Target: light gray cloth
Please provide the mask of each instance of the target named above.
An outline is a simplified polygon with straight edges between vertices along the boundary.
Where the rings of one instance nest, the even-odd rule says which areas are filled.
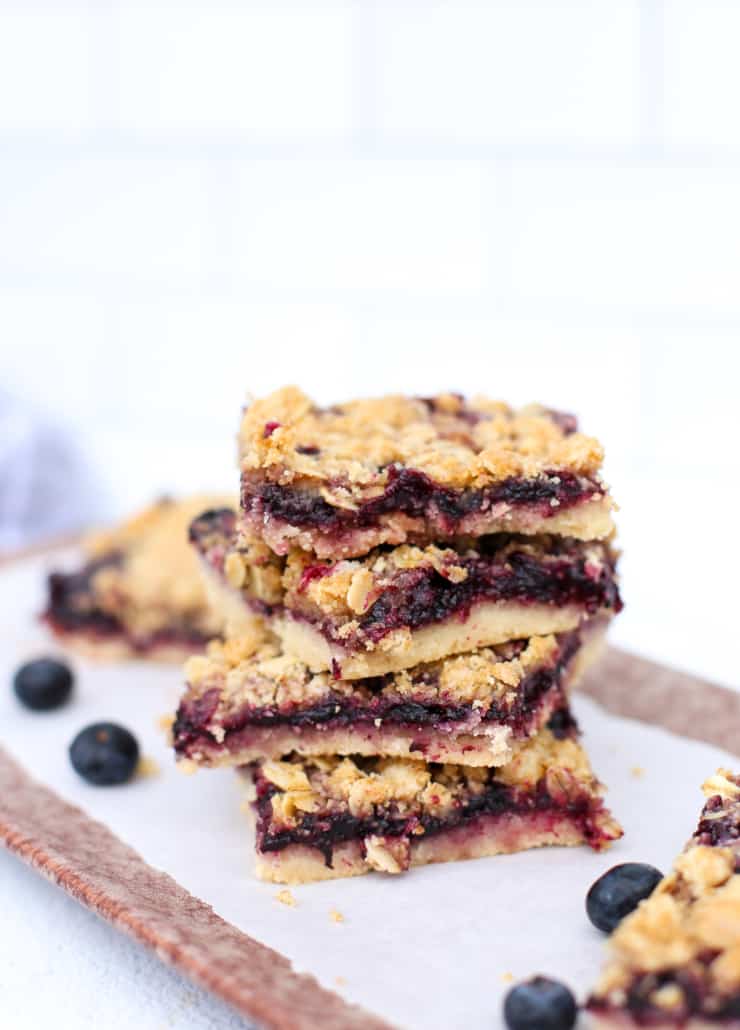
[[[63,426],[52,424],[28,405],[0,391],[0,552],[8,552],[79,530],[100,519],[104,514],[104,505],[95,487],[94,476],[84,460],[83,450],[73,434]]]

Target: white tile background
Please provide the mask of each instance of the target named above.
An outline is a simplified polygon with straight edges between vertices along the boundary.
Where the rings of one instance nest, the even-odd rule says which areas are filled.
[[[712,543],[713,562],[696,558],[699,535],[709,525],[733,527],[738,497],[740,266],[739,6],[678,0],[501,0],[487,3],[375,2],[161,2],[0,0],[0,384],[76,437],[96,488],[79,518],[115,516],[159,491],[234,484],[233,437],[243,397],[295,380],[323,399],[390,390],[480,389],[518,401],[538,399],[573,410],[607,443],[610,476],[621,504],[627,610],[616,635],[638,649],[736,681],[734,661],[704,634],[730,640],[728,617],[708,614],[738,568],[730,546]]]
[[[489,2],[216,0],[129,2],[113,0],[0,0],[0,386],[76,437],[95,487],[79,518],[115,516],[162,490],[234,484],[232,441],[243,396],[295,380],[323,399],[390,390],[478,389],[517,401],[537,399],[574,411],[608,445],[608,474],[620,502],[626,608],[614,638],[635,649],[738,686],[733,636],[739,574],[735,527],[740,509],[740,461],[740,118],[740,6],[732,0],[493,0]],[[64,989],[64,965],[55,952],[46,981],[50,991]],[[216,1009],[176,1025],[222,1026]]]

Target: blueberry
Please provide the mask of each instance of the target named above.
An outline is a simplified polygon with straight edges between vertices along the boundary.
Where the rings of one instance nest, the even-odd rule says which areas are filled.
[[[624,863],[611,868],[593,883],[586,897],[586,911],[591,922],[600,930],[610,933],[618,926],[622,919],[634,910],[640,902],[651,894],[662,877],[661,872],[651,865],[642,863]]]
[[[504,1003],[504,1019],[509,1030],[571,1030],[575,1023],[577,1014],[577,1006],[572,992],[562,983],[539,975],[515,986],[507,993]]]
[[[85,728],[76,736],[69,749],[70,759],[75,771],[83,778],[94,785],[105,786],[121,784],[129,780],[133,774],[137,765],[139,756],[139,746],[135,737],[125,728],[112,723],[95,723]]]
[[[22,665],[15,674],[13,681],[13,688],[17,697],[25,707],[36,711],[49,710],[62,706],[68,699],[74,683],[73,673],[65,662],[51,658],[40,658]]]

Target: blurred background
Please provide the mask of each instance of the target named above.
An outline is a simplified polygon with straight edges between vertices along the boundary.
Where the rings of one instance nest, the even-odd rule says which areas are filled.
[[[740,61],[740,5],[709,0],[621,0],[461,2],[150,2],[0,2],[0,545],[5,551],[122,514],[162,492],[236,486],[233,439],[245,398],[293,380],[324,401],[380,391],[480,391],[518,403],[534,399],[580,413],[582,425],[607,444],[609,478],[620,504],[627,609],[615,628],[615,639],[637,650],[736,683],[729,633],[735,544],[701,545],[703,527],[733,524],[740,505],[737,341],[740,322]]]

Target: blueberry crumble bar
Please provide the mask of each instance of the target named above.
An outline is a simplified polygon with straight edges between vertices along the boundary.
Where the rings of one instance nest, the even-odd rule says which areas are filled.
[[[617,927],[609,942],[609,961],[587,1006],[595,1025],[605,1027],[685,1028],[689,1030],[740,1027],[740,777],[721,769],[702,786],[707,799],[696,832],[674,864],[673,870],[641,905]]]
[[[188,526],[205,505],[223,503],[225,499],[198,496],[178,501],[165,498],[113,529],[90,534],[83,544],[85,559],[81,567],[71,572],[52,571],[48,580],[48,602],[42,618],[62,643],[95,656],[120,658],[134,656],[181,661],[189,652],[202,649],[207,641],[221,631],[223,616],[213,607],[198,559],[188,541]]]
[[[302,661],[283,651],[277,640],[264,631],[209,645],[207,656],[191,656],[185,667],[187,686],[173,725],[173,741],[177,757],[201,766],[242,765],[259,758],[278,758],[290,752],[303,755],[346,754],[410,758],[475,766],[502,765],[510,761],[515,749],[549,723],[567,730],[567,691],[598,655],[606,626],[595,619],[588,631],[518,640],[376,678],[344,681],[325,672],[313,674]]]
[[[469,401],[454,393],[425,398],[390,396],[319,408],[297,388],[289,386],[251,404],[244,414],[240,435],[242,506],[248,528],[281,555],[295,546],[324,558],[354,557],[382,544],[424,543],[503,532],[531,534],[551,533],[585,540],[607,538],[613,530],[611,501],[601,477],[602,449],[598,441],[579,432],[575,417],[536,405],[516,410],[505,404],[481,398]]]
[[[608,542],[576,540],[554,536],[493,535],[442,547],[436,545],[381,547],[360,558],[319,561],[305,551],[293,550],[283,559],[240,529],[236,515],[225,510],[205,513],[191,528],[191,535],[208,569],[220,575],[231,590],[240,592],[246,604],[268,616],[284,647],[316,671],[330,669],[335,676],[350,679],[379,675],[513,639],[571,631],[590,618],[620,611],[621,605],[615,570],[616,555]]]
[[[476,768],[451,764],[429,764],[412,760],[347,757],[302,758],[292,755],[281,761],[263,760],[250,767],[255,790],[257,874],[263,880],[290,884],[359,875],[373,870],[397,874],[417,865],[483,857],[545,845],[574,845],[585,843],[598,850],[606,847],[623,832],[603,804],[600,785],[593,775],[585,753],[574,740],[545,730],[524,747],[507,765],[499,768]]]

